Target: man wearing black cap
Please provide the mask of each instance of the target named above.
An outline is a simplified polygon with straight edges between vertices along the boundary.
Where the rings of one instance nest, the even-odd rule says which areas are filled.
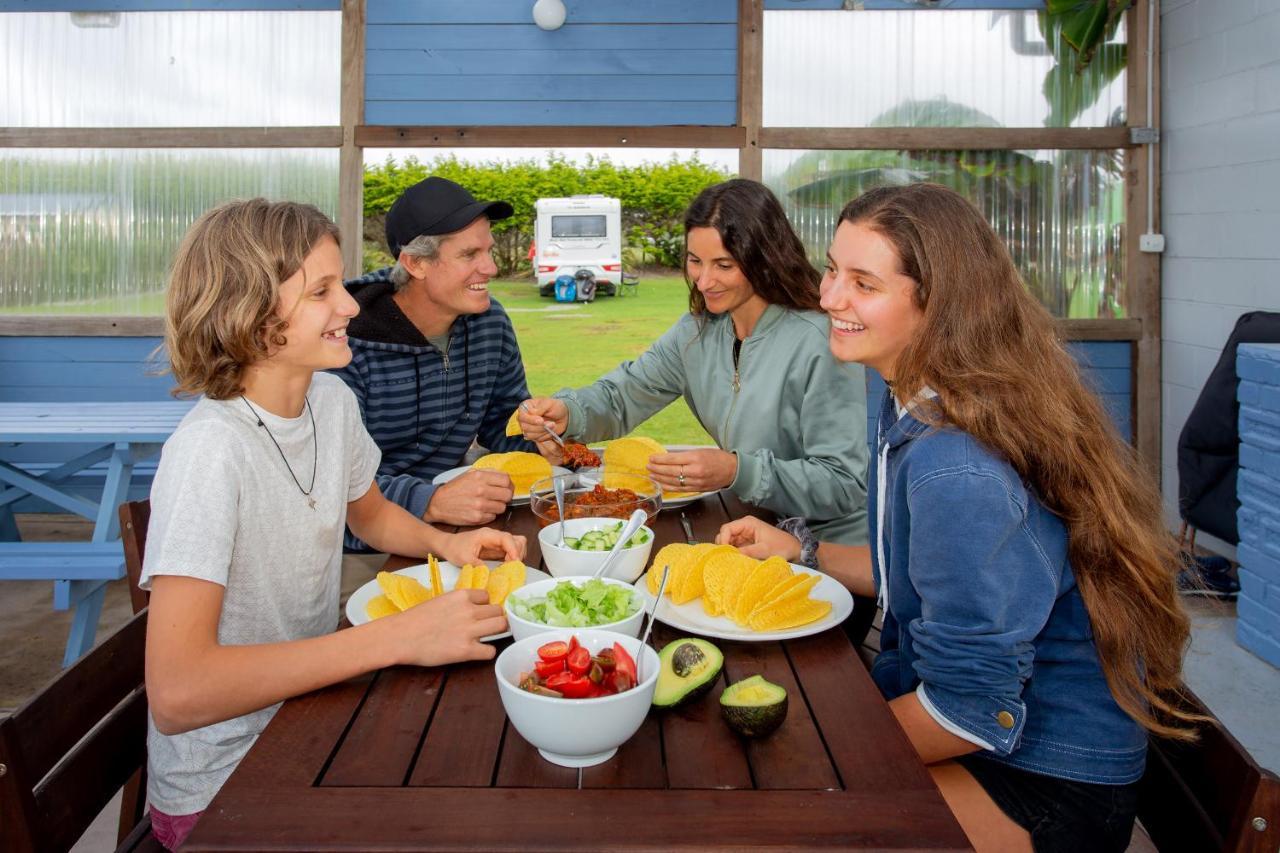
[[[494,471],[470,471],[437,488],[431,477],[460,465],[474,439],[491,451],[538,450],[532,443],[505,435],[505,423],[521,401],[530,396],[513,328],[503,308],[488,295],[488,281],[498,272],[492,257],[490,222],[513,215],[510,203],[477,201],[459,184],[433,176],[411,187],[393,204],[386,217],[387,242],[396,264],[345,284],[362,309],[346,330],[353,355],[351,364],[337,372],[356,393],[368,431],[383,452],[376,480],[387,498],[430,522],[470,525],[488,523],[504,510],[513,493],[508,475]],[[362,545],[348,534],[348,548]]]

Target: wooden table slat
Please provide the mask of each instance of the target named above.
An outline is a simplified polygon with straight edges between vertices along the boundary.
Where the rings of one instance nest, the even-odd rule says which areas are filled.
[[[488,787],[492,783],[506,720],[500,700],[491,662],[476,662],[454,667],[450,671],[433,719],[408,782],[412,786]]]
[[[723,672],[708,694],[693,704],[679,710],[660,712],[668,783],[672,789],[751,789],[753,785],[750,767],[739,740],[721,721],[718,700],[726,683]],[[684,635],[659,622],[653,633],[655,644],[660,648]]]
[[[853,791],[865,791],[934,788],[931,778],[920,760],[904,760],[904,755],[914,756],[914,750],[865,670],[854,654],[848,637],[839,631],[828,631],[808,638],[788,641],[785,645],[810,707],[819,724],[846,789]]]
[[[383,672],[369,691],[361,708],[320,783],[327,786],[398,786],[404,783],[428,722],[436,705],[445,671],[439,668],[396,667]]]
[[[313,788],[282,799],[277,789],[244,786],[221,795],[206,812],[182,849],[191,853],[236,850],[364,851],[373,850],[496,851],[689,851],[761,849],[970,851],[964,834],[935,791],[849,792],[766,791],[556,790]]]
[[[835,789],[840,787],[840,781],[828,755],[821,736],[811,716],[786,654],[780,643],[726,643],[720,645],[726,656],[725,669],[729,684],[758,674],[787,690],[789,709],[783,725],[769,737],[744,740],[755,784],[758,789]]]
[[[379,673],[371,673],[285,702],[233,774],[267,787],[296,790],[315,784],[333,753],[336,745],[360,707],[366,694]]]
[[[640,730],[630,739],[619,747],[617,754],[607,762],[582,770],[581,783],[583,788],[644,789],[661,789],[667,787],[667,777],[663,759],[661,724],[656,714],[650,713],[642,724]]]
[[[497,778],[497,786],[501,788],[578,788],[578,770],[559,766],[543,759],[536,749],[524,739],[508,721],[503,741]]]

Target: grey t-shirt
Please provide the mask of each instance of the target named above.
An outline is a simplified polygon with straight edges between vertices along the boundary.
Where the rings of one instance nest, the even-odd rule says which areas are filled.
[[[336,376],[317,372],[307,394],[314,417],[315,436],[306,410],[296,419],[279,418],[255,405],[265,429],[241,398],[226,401],[200,400],[165,444],[151,492],[151,511],[141,584],[147,590],[154,575],[179,575],[207,580],[225,587],[217,640],[224,645],[272,643],[318,636],[334,631],[338,623],[342,544],[348,502],[362,497],[372,485],[381,454],[364,428],[353,392]],[[203,810],[277,710],[275,706],[175,736],[162,735],[149,719],[149,800],[161,812],[178,816]],[[314,467],[313,510],[287,469],[281,451],[304,489],[311,484]]]

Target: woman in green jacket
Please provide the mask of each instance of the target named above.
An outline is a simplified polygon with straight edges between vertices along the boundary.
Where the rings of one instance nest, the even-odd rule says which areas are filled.
[[[686,280],[689,285],[689,311],[636,360],[628,361],[589,386],[530,400],[519,419],[524,433],[551,456],[555,447],[542,428],[544,422],[558,433],[586,443],[623,436],[682,395],[718,447],[656,454],[650,459],[649,472],[666,490],[706,491],[729,487],[742,501],[788,516],[805,516],[826,540],[850,544],[866,544],[866,437],[865,382],[862,367],[833,360],[827,344],[828,323],[819,310],[819,278],[776,197],[759,182],[736,179],[704,189],[685,212]]]

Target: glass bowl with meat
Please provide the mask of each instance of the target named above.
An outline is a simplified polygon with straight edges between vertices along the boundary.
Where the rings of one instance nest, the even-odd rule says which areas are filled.
[[[530,505],[542,528],[560,520],[555,498],[554,483],[558,478],[564,485],[565,518],[607,518],[628,519],[635,509],[644,509],[650,522],[659,513],[662,503],[662,489],[658,483],[646,475],[629,471],[616,471],[598,467],[541,479],[534,483],[530,492]]]

